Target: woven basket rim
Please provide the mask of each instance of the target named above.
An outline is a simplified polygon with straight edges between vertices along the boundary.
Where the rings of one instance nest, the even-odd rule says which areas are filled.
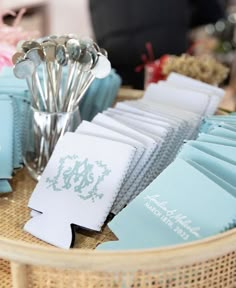
[[[213,258],[220,257],[229,253],[236,252],[236,228],[229,231],[210,237],[184,244],[177,245],[152,249],[133,250],[113,251],[101,251],[81,249],[76,249],[64,250],[54,247],[43,247],[39,245],[28,243],[21,241],[8,239],[0,236],[0,257],[4,259],[30,265],[44,265],[52,267],[86,270],[101,271],[105,269],[108,272],[120,271],[121,269],[125,271],[137,271],[137,269],[152,269],[156,271],[178,266],[184,266],[193,264],[197,262],[207,261]]]

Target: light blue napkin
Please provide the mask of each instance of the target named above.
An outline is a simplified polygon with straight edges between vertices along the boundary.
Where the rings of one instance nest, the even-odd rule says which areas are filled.
[[[220,118],[210,119],[208,118],[204,119],[200,128],[200,132],[207,132],[211,129],[218,126],[218,127],[222,127],[227,129],[234,130],[235,132],[236,128],[236,117],[234,120],[233,117],[229,117],[225,119]]]
[[[187,144],[215,157],[221,158],[220,159],[228,162],[229,163],[236,165],[236,147],[228,146],[220,144],[213,143],[209,143],[198,141],[198,139],[195,141],[191,140],[187,142]],[[235,144],[236,146],[236,141]]]
[[[229,129],[217,126],[215,127],[210,128],[208,132],[207,133],[211,135],[219,136],[225,138],[236,141],[236,133],[233,131],[232,131]]]
[[[236,195],[236,187],[235,187],[226,181],[222,178],[219,177],[211,171],[205,167],[196,162],[193,161],[189,159],[187,159],[186,162],[187,162],[192,166],[202,173],[214,182],[224,189],[229,193],[234,196]]]
[[[211,143],[219,144],[227,146],[231,146],[236,147],[236,141],[219,136],[212,135],[205,133],[200,133],[198,136],[197,140],[199,141]]]
[[[235,197],[236,197],[236,179],[235,175],[236,169],[236,165],[228,162],[221,159],[210,154],[206,152],[202,151],[200,145],[198,148],[191,145],[191,143],[186,143],[178,155],[178,157],[188,162],[195,163],[203,167],[205,172],[209,171],[211,174],[215,174],[214,181],[216,177],[220,178],[220,183],[225,183],[226,186],[222,186],[225,189]],[[225,159],[225,157],[222,157],[218,154],[220,157]],[[227,190],[226,188],[227,185]]]
[[[21,91],[23,92],[18,91],[15,87],[14,89],[9,89],[9,93],[7,93],[7,89],[6,87],[3,89],[0,88],[0,101],[6,99],[11,99],[12,103],[13,103],[14,117],[14,126],[13,124],[14,132],[14,140],[13,138],[14,143],[13,148],[14,148],[13,157],[13,164],[14,168],[18,168],[22,166],[22,144],[24,127],[25,123],[27,123],[28,120],[26,116],[27,116],[27,112],[29,109],[30,104],[27,98],[28,98],[26,91]]]
[[[236,199],[230,194],[199,171],[183,160],[178,158],[171,164],[134,200],[115,217],[109,224],[110,229],[115,233],[119,240],[102,244],[97,247],[98,250],[111,250],[151,248],[170,245],[192,241],[216,234],[226,229],[234,220],[236,216]]]
[[[1,189],[0,192],[8,192],[9,190],[9,185],[8,185],[6,180],[11,178],[13,169],[13,142],[14,136],[13,132],[14,122],[14,112],[13,103],[11,99],[5,98],[0,101],[0,129],[1,133],[0,140],[0,178],[1,186],[0,184]]]
[[[0,191],[1,195],[3,193],[7,193],[12,192],[12,189],[8,181],[9,180],[0,180]]]

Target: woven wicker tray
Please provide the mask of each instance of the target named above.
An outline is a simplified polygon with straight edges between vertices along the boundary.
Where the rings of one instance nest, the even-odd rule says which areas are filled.
[[[213,237],[183,245],[174,246],[166,248],[134,251],[108,252],[93,251],[98,243],[116,239],[106,226],[101,233],[77,233],[75,248],[67,251],[53,247],[43,242],[23,231],[23,226],[29,218],[28,200],[36,183],[29,176],[24,168],[17,172],[12,181],[13,193],[0,197],[0,288],[61,288],[97,288],[101,287],[118,288],[130,287],[177,288],[236,288],[236,229]],[[141,91],[133,91],[132,96],[128,90],[122,90],[119,96],[119,100],[125,100],[129,94],[131,99],[141,98]]]
[[[236,230],[231,231],[211,238],[185,245],[161,249],[124,252],[99,252],[91,250],[99,243],[110,240],[115,239],[114,235],[105,227],[102,233],[84,234],[77,234],[76,248],[66,251],[55,248],[41,241],[22,230],[23,225],[29,218],[29,210],[27,206],[28,199],[36,183],[28,175],[24,169],[18,171],[12,182],[14,192],[6,196],[0,197],[0,259],[0,288],[15,287],[25,288],[30,287],[77,287],[156,287],[160,288],[181,287],[215,287],[236,287]]]

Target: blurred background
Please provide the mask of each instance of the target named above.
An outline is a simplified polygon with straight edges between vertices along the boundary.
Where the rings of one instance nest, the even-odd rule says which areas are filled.
[[[41,36],[51,34],[74,33],[92,36],[92,31],[88,8],[88,0],[64,0],[60,1],[56,0],[0,0],[0,4],[3,9],[9,9],[13,10],[18,11],[22,8],[27,8],[27,11],[24,16],[22,20],[21,25],[27,30],[38,30]],[[6,16],[5,19],[8,23],[11,22],[13,17],[9,16]]]
[[[212,56],[230,69],[229,77],[221,85],[230,86],[236,91],[236,63],[235,59],[236,39],[236,0],[162,0],[158,1],[150,0],[143,1],[138,0],[24,0],[0,0],[1,11],[12,10],[18,13],[22,7],[27,9],[19,25],[27,31],[38,31],[38,36],[53,34],[75,33],[81,36],[85,35],[94,38],[100,46],[104,47],[108,52],[112,65],[121,77],[123,85],[129,87],[137,89],[143,89],[145,84],[145,70],[148,65],[166,54],[179,55],[186,53],[193,56],[206,55]],[[12,25],[14,17],[10,15],[4,15],[3,20],[7,25]]]

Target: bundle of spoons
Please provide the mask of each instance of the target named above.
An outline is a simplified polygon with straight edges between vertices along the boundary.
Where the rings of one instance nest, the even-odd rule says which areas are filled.
[[[50,36],[41,42],[37,41],[26,41],[18,44],[18,51],[13,56],[14,70],[14,75],[18,78],[26,80],[31,96],[32,102],[32,106],[39,111],[54,112],[69,112],[74,110],[79,104],[91,84],[95,78],[104,78],[111,72],[111,64],[107,58],[107,54],[105,50],[100,48],[94,41],[89,38],[79,38],[74,35],[63,35],[61,36]],[[39,70],[43,70],[43,78],[39,77]]]
[[[111,69],[111,65],[107,57],[106,51],[98,46],[94,41],[88,38],[80,38],[74,35],[64,35],[60,36],[50,36],[42,41],[25,41],[18,44],[18,51],[14,54],[12,59],[14,64],[13,72],[17,78],[26,80],[29,92],[31,96],[31,107],[30,111],[29,124],[25,132],[25,142],[23,154],[25,164],[33,178],[38,180],[46,165],[53,151],[58,140],[65,132],[75,130],[79,123],[79,105],[86,92],[95,78],[104,78],[109,75]]]

